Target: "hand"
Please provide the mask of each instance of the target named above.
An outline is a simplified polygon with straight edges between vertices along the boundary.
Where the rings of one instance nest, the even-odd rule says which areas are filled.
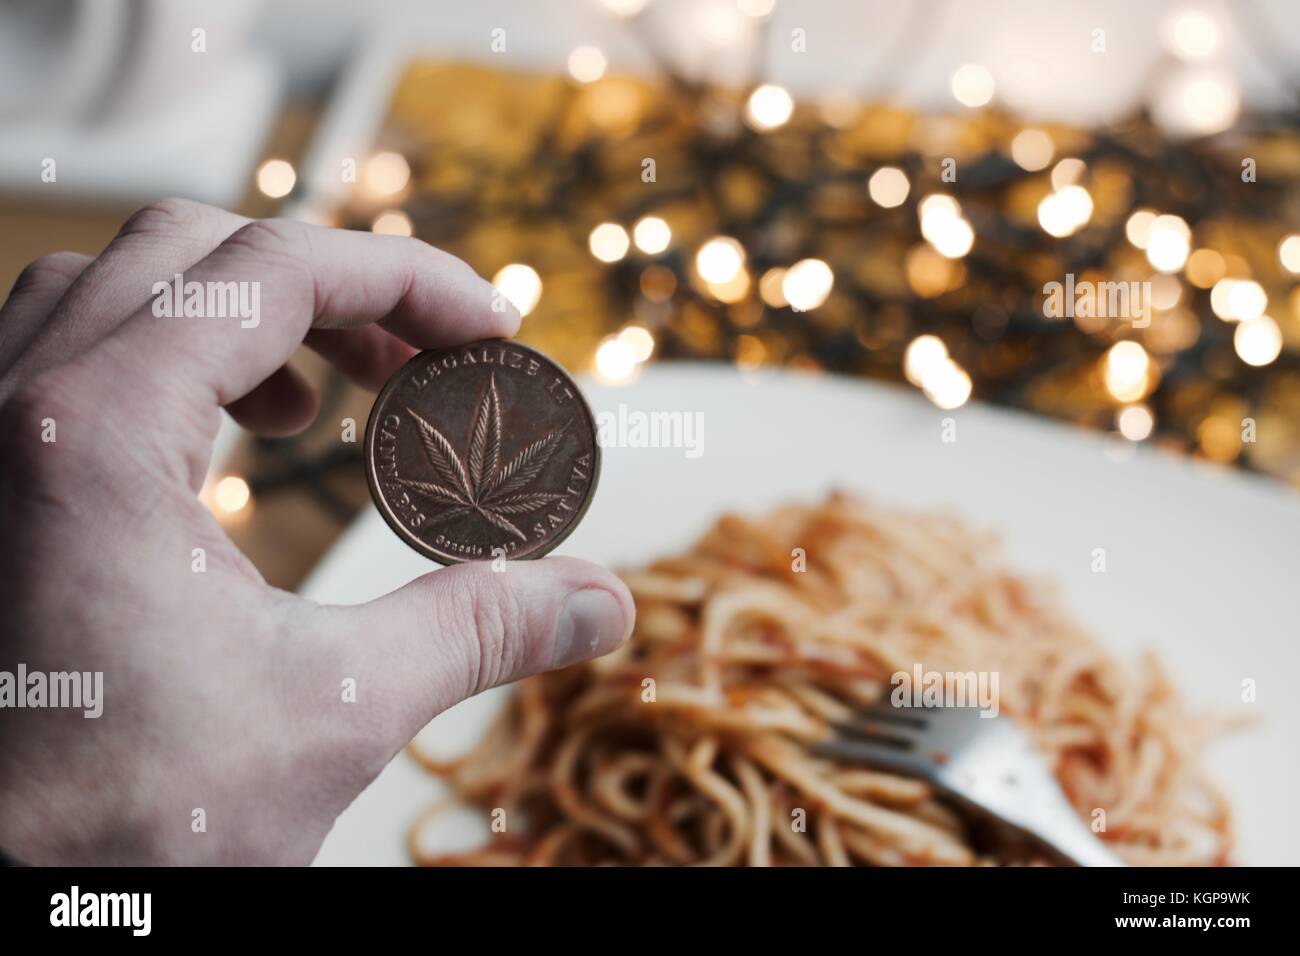
[[[490,687],[617,648],[630,632],[635,608],[617,577],[587,562],[562,558],[512,563],[504,574],[473,563],[433,572],[376,601],[357,607],[325,607],[267,585],[197,499],[223,406],[246,427],[263,434],[287,434],[312,420],[318,399],[286,361],[304,341],[355,380],[374,389],[416,350],[514,334],[520,317],[491,308],[492,287],[462,262],[416,240],[326,229],[285,221],[251,221],[198,204],[168,199],[136,213],[97,259],[61,252],[26,269],[0,313],[0,676],[5,672],[102,672],[102,716],[87,719],[81,709],[0,708],[0,848],[19,861],[35,864],[309,863],[336,817],[430,718],[456,702]],[[237,318],[158,318],[152,310],[152,286],[180,272],[187,281],[260,282],[260,321],[253,327]],[[355,679],[356,701],[344,702],[343,685]],[[207,570],[195,571],[195,549],[203,549]]]

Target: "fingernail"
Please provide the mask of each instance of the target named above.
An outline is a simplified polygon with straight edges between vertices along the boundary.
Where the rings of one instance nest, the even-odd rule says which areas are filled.
[[[625,627],[624,611],[620,602],[605,589],[592,587],[573,592],[565,599],[558,615],[555,653],[553,666],[561,667],[604,654],[616,648],[623,638]]]

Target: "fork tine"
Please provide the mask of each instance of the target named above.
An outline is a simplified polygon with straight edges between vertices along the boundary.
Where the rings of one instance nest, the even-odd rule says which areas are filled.
[[[915,737],[908,734],[917,728],[876,720],[869,717],[856,717],[849,720],[834,723],[831,727],[844,737],[877,742],[886,745],[904,749],[911,748],[915,742]]]
[[[927,761],[916,756],[909,750],[867,739],[847,739],[839,738],[815,745],[812,749],[818,755],[849,763],[887,770],[914,777],[928,777],[931,768]]]
[[[920,729],[925,727],[929,713],[925,708],[902,707],[894,706],[887,698],[883,698],[859,712],[863,716],[913,727]]]

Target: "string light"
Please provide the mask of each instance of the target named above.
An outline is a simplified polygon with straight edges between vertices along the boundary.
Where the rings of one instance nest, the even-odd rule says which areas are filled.
[[[957,69],[952,75],[950,84],[953,95],[962,105],[972,108],[984,106],[992,100],[995,90],[994,78],[987,68],[978,64],[965,64]]]
[[[784,125],[792,117],[794,106],[793,100],[788,91],[782,87],[772,84],[765,84],[756,88],[749,97],[746,106],[746,120],[751,127],[760,132],[766,132]]]
[[[1233,336],[1234,347],[1241,360],[1249,365],[1258,367],[1267,365],[1274,361],[1281,352],[1282,344],[1281,330],[1275,320],[1266,314],[1254,318],[1244,319],[1237,325]]]
[[[961,214],[960,206],[954,198],[940,194],[932,194],[923,199],[918,206],[922,236],[942,255],[951,259],[959,258],[967,254],[973,246],[974,230]]]
[[[832,271],[827,263],[819,259],[809,258],[797,262],[786,271],[782,284],[782,292],[791,307],[799,311],[809,311],[815,309],[824,303],[832,288],[834,279]]]
[[[876,170],[868,181],[868,192],[871,199],[883,208],[893,208],[903,204],[910,191],[910,183],[905,173],[897,167],[887,166]]]
[[[1211,16],[1201,10],[1187,10],[1177,12],[1165,20],[1162,31],[1167,49],[1182,60],[1199,60],[1209,57],[1217,49],[1219,42],[1219,27]]]
[[[209,507],[222,523],[228,523],[233,519],[241,520],[247,517],[251,509],[252,500],[250,487],[245,479],[236,475],[226,475],[210,487]]]
[[[935,227],[929,241],[940,254],[950,259],[960,258],[966,255],[973,246],[974,232],[969,222],[962,218],[953,218],[943,221]]]
[[[404,156],[394,152],[379,152],[369,158],[365,166],[363,177],[364,186],[372,196],[384,198],[395,196],[403,191],[409,183],[411,171],[408,163]]]
[[[1051,138],[1046,132],[1036,129],[1027,129],[1020,132],[1011,142],[1011,157],[1019,166],[1027,171],[1035,172],[1046,168],[1053,158],[1055,147]]]
[[[575,48],[570,54],[567,61],[568,70],[573,79],[584,84],[592,83],[602,78],[606,71],[608,63],[605,54],[597,47],[586,45]]]
[[[715,298],[724,303],[731,304],[743,301],[749,293],[751,282],[748,272],[742,267],[728,279],[721,282],[706,282],[707,289]]]
[[[289,195],[296,183],[296,173],[293,166],[288,162],[282,159],[269,159],[261,164],[256,173],[256,180],[259,191],[270,198],[277,199]]]
[[[1071,186],[1079,184],[1087,172],[1086,164],[1081,160],[1074,157],[1068,157],[1059,161],[1054,167],[1050,175],[1051,183],[1054,189],[1059,191]]]
[[[1258,319],[1262,315],[1267,307],[1267,296],[1264,289],[1259,283],[1252,280],[1225,278],[1216,283],[1211,290],[1211,310],[1220,318],[1228,322]]]
[[[1151,225],[1157,217],[1157,213],[1149,209],[1138,209],[1131,214],[1126,221],[1125,230],[1126,236],[1129,242],[1138,249],[1146,250]]]
[[[406,213],[399,210],[387,210],[375,217],[371,225],[373,233],[408,237],[413,235],[414,227],[411,219]]]
[[[611,263],[619,261],[625,257],[630,246],[630,239],[625,229],[616,223],[606,222],[596,226],[589,235],[589,248],[593,256],[602,262]]]
[[[636,358],[636,352],[631,344],[617,336],[609,336],[604,339],[598,347],[595,354],[595,370],[599,379],[608,384],[620,384],[628,382],[635,377],[639,364]]]
[[[872,140],[876,114],[842,98],[823,113],[798,111],[798,128],[772,137],[733,136],[741,121],[760,129],[794,125],[794,100],[778,86],[772,113],[763,87],[748,86],[737,110],[729,88],[707,91],[699,109],[708,136],[725,134],[737,154],[697,160],[701,176],[723,176],[719,205],[698,210],[646,203],[615,193],[602,200],[608,236],[588,236],[594,258],[602,261],[637,260],[626,268],[604,269],[586,259],[593,281],[614,285],[627,313],[610,331],[637,364],[667,349],[674,355],[731,355],[741,364],[783,364],[812,356],[825,367],[880,376],[899,345],[910,343],[903,364],[908,380],[940,407],[969,402],[975,376],[981,379],[981,397],[1113,426],[1116,446],[1150,440],[1159,429],[1168,444],[1195,444],[1196,408],[1213,406],[1220,416],[1290,413],[1293,397],[1265,387],[1288,374],[1294,360],[1284,341],[1300,315],[1300,227],[1286,225],[1285,182],[1263,179],[1265,219],[1246,221],[1223,195],[1194,188],[1216,169],[1208,145],[1183,150],[1176,171],[1160,166],[1168,140],[1140,114],[1121,129],[1011,128],[1001,112],[981,118],[908,116],[885,146]],[[1087,281],[1147,284],[1155,321],[1122,344],[1109,336],[1123,325],[1104,317],[1057,324],[1013,306],[1023,278],[1032,286],[1066,267]],[[949,195],[911,195],[912,164],[958,153],[959,136],[965,155],[1002,162],[1002,176],[962,187],[961,203]],[[618,157],[634,131],[660,136],[647,98],[624,133],[604,130],[600,158]],[[1273,438],[1250,456],[1252,465],[1292,476],[1289,438]],[[738,24],[738,38],[753,37],[748,19],[764,0],[710,0]],[[587,284],[566,282],[545,292],[561,312],[586,293]],[[1029,273],[1004,268],[1002,245],[1014,239],[1035,266]],[[602,340],[601,374],[617,378],[636,373]],[[937,331],[980,360],[966,371],[937,336],[917,336],[920,327]],[[572,98],[581,123],[585,103],[600,91],[632,82],[619,76]],[[588,328],[539,330],[561,350]],[[771,182],[751,175],[750,153],[774,159]],[[847,239],[839,231],[866,219],[880,235]],[[1131,197],[1187,214],[1187,218],[1122,205]],[[917,204],[921,242],[907,216],[880,214]],[[1206,66],[1167,65],[1160,75],[1205,74]],[[963,260],[973,249],[976,217],[989,254]],[[357,225],[378,210],[359,202],[348,210]],[[1292,279],[1267,293],[1251,276]],[[1091,393],[1077,387],[1080,363],[1090,366]],[[661,133],[675,151],[687,134],[675,129]],[[1236,392],[1243,410],[1224,411],[1221,399]],[[1007,92],[989,75],[988,104]],[[441,199],[432,174],[416,188]],[[429,206],[410,205],[422,233]],[[711,234],[726,229],[745,239],[756,260],[733,238]],[[818,308],[815,319],[772,312]],[[1276,370],[1249,374],[1245,365],[1273,362]],[[1060,341],[1043,354],[1037,332]],[[1043,228],[1023,234],[1026,212]],[[1210,317],[1211,311],[1238,326],[1226,330]],[[542,281],[528,270],[537,296]],[[1057,399],[1071,395],[1070,412]],[[807,153],[821,142],[826,154]],[[449,182],[450,197],[464,184]]]
[[[937,365],[949,357],[946,345],[936,336],[929,334],[922,334],[911,341],[904,353],[904,375],[910,383],[920,387],[925,378]]]
[[[929,243],[920,243],[909,249],[904,259],[904,270],[908,283],[916,294],[926,299],[931,299],[943,294],[953,286],[954,278],[958,273],[953,261],[943,256]]]
[[[1214,250],[1206,248],[1196,249],[1190,256],[1186,266],[1186,274],[1192,285],[1202,289],[1208,289],[1215,285],[1226,274],[1226,264],[1222,255]]]
[[[715,284],[722,284],[733,280],[741,271],[745,261],[745,254],[743,248],[734,238],[723,236],[709,240],[698,250],[695,261],[697,272],[706,283]]]
[[[972,382],[968,374],[953,360],[946,356],[927,368],[922,377],[921,388],[930,401],[941,409],[948,410],[958,408],[968,400],[972,391]]]
[[[1106,387],[1115,398],[1124,402],[1135,402],[1145,397],[1149,391],[1152,365],[1148,355],[1141,345],[1132,341],[1120,341],[1109,349],[1104,360],[1105,369],[1104,374]]]
[[[636,362],[643,363],[650,359],[654,352],[656,344],[653,334],[643,326],[637,325],[629,325],[623,331],[619,333],[618,340],[629,347]]]
[[[759,282],[759,294],[764,303],[773,308],[783,308],[789,305],[783,290],[784,279],[786,272],[785,268],[774,267],[763,274]]]
[[[519,312],[522,318],[534,310],[540,299],[543,289],[542,280],[536,271],[528,265],[517,263],[511,263],[499,270],[492,279],[492,284]]]
[[[1183,288],[1182,284],[1175,276],[1166,274],[1156,274],[1150,279],[1151,291],[1151,305],[1154,309],[1165,311],[1172,309],[1177,306],[1182,296]]]
[[[672,234],[667,222],[660,217],[652,216],[646,216],[638,220],[633,229],[633,235],[636,246],[643,252],[649,254],[657,254],[666,250],[671,242]]]
[[[1279,259],[1284,268],[1294,274],[1300,274],[1300,234],[1291,234],[1284,238],[1279,245]]]
[[[1079,185],[1068,185],[1063,188],[1048,194],[1041,201],[1038,207],[1038,216],[1041,227],[1050,235],[1057,238],[1070,236],[1087,224],[1091,217],[1093,209],[1093,201],[1087,190]]]
[[[947,219],[961,217],[960,205],[955,198],[941,194],[931,194],[922,199],[918,206],[918,214],[920,218],[922,234],[929,238],[926,231],[928,222],[932,227]]]
[[[1222,69],[1184,68],[1164,78],[1157,90],[1152,105],[1152,115],[1156,122],[1171,133],[1186,136],[1207,136],[1226,130],[1236,121],[1240,108],[1240,94],[1236,78]]]
[[[1134,404],[1125,406],[1119,410],[1116,417],[1117,427],[1123,437],[1132,442],[1140,442],[1149,437],[1154,427],[1154,417],[1150,408],[1144,404]]]
[[[1191,230],[1185,220],[1175,215],[1159,215],[1153,219],[1147,232],[1145,249],[1148,261],[1152,267],[1162,272],[1171,273],[1181,270],[1188,260],[1191,246]]]

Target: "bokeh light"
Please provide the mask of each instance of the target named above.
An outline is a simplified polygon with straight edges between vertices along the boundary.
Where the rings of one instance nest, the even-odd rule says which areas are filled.
[[[634,378],[639,366],[633,345],[617,336],[609,336],[600,343],[595,354],[595,370],[599,380],[609,384],[624,384]]]
[[[1040,202],[1038,208],[1038,216],[1041,227],[1050,235],[1057,238],[1070,236],[1087,224],[1093,212],[1093,200],[1086,189],[1077,185],[1068,185],[1063,188],[1048,194]]]
[[[1225,278],[1213,285],[1210,298],[1212,311],[1220,318],[1228,322],[1235,322],[1259,318],[1267,307],[1267,296],[1264,289],[1259,283],[1252,280]]]
[[[619,261],[625,257],[630,247],[630,239],[625,229],[616,223],[606,222],[596,226],[589,235],[589,248],[593,256],[602,262],[611,263]]]
[[[919,387],[927,374],[939,363],[947,359],[949,355],[946,345],[936,336],[929,334],[922,334],[911,341],[904,353],[904,374],[908,381]]]
[[[1125,230],[1126,236],[1130,243],[1139,249],[1146,250],[1151,225],[1157,217],[1157,213],[1152,210],[1143,208],[1133,212],[1126,221]]]
[[[1152,367],[1150,357],[1141,345],[1132,341],[1120,341],[1110,348],[1104,357],[1104,376],[1107,389],[1118,400],[1124,402],[1135,402],[1145,397],[1150,391]]]
[[[374,233],[379,234],[407,237],[414,235],[414,226],[412,221],[406,213],[400,210],[386,210],[378,215],[372,220],[371,229]]]
[[[962,105],[973,108],[984,106],[992,100],[995,90],[994,78],[987,68],[979,64],[971,64],[962,65],[952,75],[950,84],[953,95]]]
[[[629,325],[619,333],[618,340],[626,345],[631,349],[635,361],[642,363],[648,360],[653,355],[656,344],[653,334],[643,326],[637,325]]]
[[[398,195],[405,189],[410,180],[411,171],[408,161],[401,154],[389,151],[375,153],[367,160],[363,174],[363,180],[366,190],[375,197],[386,198]]]
[[[592,83],[603,77],[608,65],[605,54],[598,47],[587,45],[576,47],[570,54],[567,61],[567,67],[570,74],[575,80],[581,83]]]
[[[1067,187],[1080,184],[1087,173],[1087,167],[1083,160],[1073,157],[1066,157],[1055,164],[1049,177],[1054,190],[1063,190]]]
[[[1118,411],[1116,418],[1117,428],[1124,438],[1134,442],[1142,441],[1148,438],[1154,429],[1154,417],[1150,408],[1144,404],[1133,404],[1125,406]]]
[[[1284,268],[1294,274],[1300,274],[1300,234],[1290,234],[1279,243],[1279,259]]]
[[[794,106],[793,100],[785,88],[772,84],[765,84],[756,88],[751,94],[746,103],[746,120],[753,129],[760,131],[768,131],[784,125],[792,117]]]
[[[740,273],[745,261],[745,254],[743,248],[734,238],[723,236],[711,239],[698,250],[695,261],[697,272],[705,282],[713,284],[722,284],[734,279]]]
[[[1049,165],[1054,155],[1055,147],[1050,135],[1039,129],[1026,129],[1021,132],[1011,141],[1011,158],[1023,169],[1034,172],[1044,169]]]
[[[1281,352],[1282,344],[1281,330],[1275,320],[1266,314],[1254,318],[1244,319],[1235,328],[1233,340],[1235,350],[1242,361],[1251,366],[1265,366],[1274,361]]]
[[[647,254],[657,254],[666,250],[671,242],[672,234],[670,228],[665,220],[656,216],[645,216],[638,220],[634,226],[633,233],[633,238],[638,249]]]
[[[256,180],[259,191],[270,198],[281,198],[288,195],[294,188],[296,181],[296,173],[293,166],[288,162],[282,159],[269,159],[260,165],[256,174]]]
[[[1220,38],[1218,25],[1209,14],[1201,10],[1190,9],[1177,11],[1167,18],[1162,26],[1162,32],[1166,48],[1182,60],[1199,60],[1211,56],[1218,47]]]
[[[1148,261],[1152,267],[1162,272],[1171,273],[1181,270],[1188,260],[1191,246],[1191,230],[1185,220],[1175,215],[1161,215],[1153,219],[1147,232],[1145,249]]]
[[[542,281],[538,273],[531,267],[525,264],[511,263],[499,270],[492,279],[492,284],[519,312],[522,317],[531,313],[539,302],[543,289]]]
[[[811,258],[799,261],[787,270],[783,279],[782,288],[784,296],[792,308],[802,311],[812,310],[824,303],[832,288],[834,279],[832,271],[827,263],[819,259]]]
[[[219,480],[212,489],[212,502],[219,511],[227,513],[233,513],[240,512],[248,506],[251,500],[251,491],[247,482],[244,478],[234,475],[227,475]]]
[[[910,191],[910,183],[905,173],[897,167],[887,166],[874,171],[868,182],[868,192],[871,199],[883,208],[893,208],[902,204],[906,199]]]

